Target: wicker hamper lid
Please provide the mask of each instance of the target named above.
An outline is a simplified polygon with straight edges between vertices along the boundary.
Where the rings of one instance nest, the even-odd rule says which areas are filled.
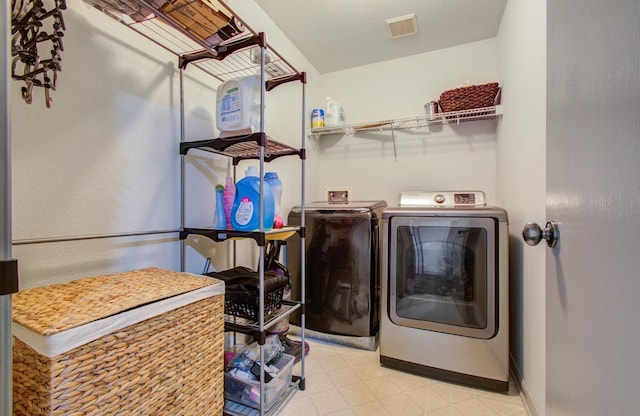
[[[74,281],[29,289],[16,293],[13,297],[13,334],[26,342],[37,350],[48,348],[47,346],[37,347],[29,341],[49,343],[41,339],[59,339],[73,337],[73,345],[90,340],[77,341],[78,334],[92,333],[90,338],[94,338],[110,330],[114,330],[202,299],[224,293],[224,282],[217,279],[187,273],[183,273],[154,268],[148,268],[121,273],[80,279]],[[68,347],[55,347],[55,353],[59,351]],[[38,352],[48,356],[52,356],[43,350]]]

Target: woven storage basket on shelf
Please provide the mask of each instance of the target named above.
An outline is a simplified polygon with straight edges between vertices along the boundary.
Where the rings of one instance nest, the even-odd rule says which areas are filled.
[[[465,110],[479,108],[490,107],[496,105],[496,98],[499,91],[499,87],[498,83],[488,83],[479,85],[470,85],[445,91],[441,94],[438,102],[443,112],[448,112]]]
[[[164,0],[153,0],[157,3],[165,3],[159,9],[165,18],[171,21],[194,37],[210,46],[215,46],[223,40],[226,40],[242,32],[244,28],[240,22],[232,16],[230,12],[216,1],[208,0],[169,0],[165,2]]]
[[[13,395],[14,415],[189,415],[222,414],[223,405],[224,283],[216,279],[152,268],[89,278],[21,291],[13,296]]]

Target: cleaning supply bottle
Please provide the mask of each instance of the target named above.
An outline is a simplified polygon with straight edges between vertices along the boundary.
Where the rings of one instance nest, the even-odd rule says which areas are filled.
[[[232,229],[231,212],[233,207],[235,192],[235,185],[232,177],[227,177],[225,186],[223,192],[223,204],[226,226],[227,231]]]
[[[261,100],[260,95],[261,90],[260,79],[260,75],[250,75],[233,79],[226,81],[217,88],[216,107],[216,120],[217,128],[223,133],[236,133],[249,129],[254,132],[259,130],[260,122],[260,104]]]
[[[224,188],[221,184],[215,186],[216,201],[216,205],[213,229],[226,229],[226,222],[224,214],[223,194]]]
[[[260,178],[255,167],[251,165],[247,170],[244,178],[237,182],[236,187],[236,191],[231,216],[232,226],[234,230],[249,231],[258,229],[260,226]],[[263,204],[264,209],[263,222],[263,227],[266,231],[272,229],[274,220],[274,198],[269,184],[265,182],[264,185]]]
[[[274,221],[273,228],[277,229],[279,228],[283,228],[284,225],[283,220],[281,213],[281,204],[282,188],[282,184],[276,172],[265,172],[264,179],[265,183],[268,183],[272,191],[274,198]]]

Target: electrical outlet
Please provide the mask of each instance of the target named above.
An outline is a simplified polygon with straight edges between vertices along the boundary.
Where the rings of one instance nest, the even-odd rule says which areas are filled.
[[[325,193],[326,199],[329,203],[344,204],[348,203],[352,188],[350,187],[325,187]]]

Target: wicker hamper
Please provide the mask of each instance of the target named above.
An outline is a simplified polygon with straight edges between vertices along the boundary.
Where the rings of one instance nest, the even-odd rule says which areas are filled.
[[[216,279],[154,268],[89,278],[21,291],[13,296],[13,333],[14,337],[13,382],[14,415],[220,415],[223,408],[224,283]]]

